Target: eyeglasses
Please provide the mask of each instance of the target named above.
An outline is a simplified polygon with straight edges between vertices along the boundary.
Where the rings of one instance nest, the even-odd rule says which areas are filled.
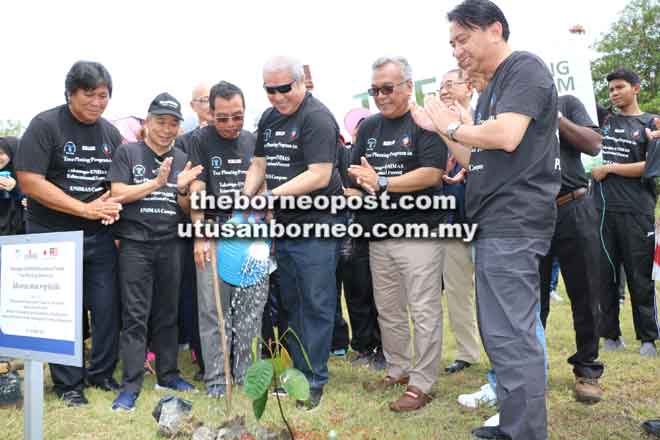
[[[439,87],[438,92],[445,88],[449,89],[453,87],[455,85],[462,84],[466,84],[469,82],[467,81],[460,81],[448,80],[443,82],[442,82]]]
[[[234,122],[242,122],[244,119],[244,115],[234,115],[230,116],[216,116],[214,120],[218,123],[226,123],[230,121],[230,120]]]
[[[385,85],[381,87],[372,87],[367,90],[369,96],[375,97],[379,95],[380,92],[384,95],[388,95],[392,94],[395,88],[396,87],[403,84],[407,82],[409,80],[404,80],[400,82],[400,83],[392,85]]]
[[[202,97],[195,98],[191,101],[196,102],[203,104],[208,104],[209,102],[209,96],[200,96]]]
[[[275,86],[266,86],[264,83],[264,88],[267,94],[271,95],[276,93],[285,94],[289,93],[292,89],[292,85],[297,81],[292,81],[291,83]]]

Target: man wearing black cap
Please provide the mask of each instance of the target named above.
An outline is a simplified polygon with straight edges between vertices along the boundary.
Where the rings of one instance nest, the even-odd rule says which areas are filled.
[[[189,210],[188,184],[201,172],[201,166],[192,168],[184,153],[172,147],[182,119],[179,101],[167,93],[162,93],[151,102],[145,124],[146,134],[144,141],[125,145],[117,150],[109,172],[113,195],[121,197],[125,204],[123,214],[114,231],[119,241],[119,283],[121,292],[123,325],[120,342],[120,349],[123,366],[122,388],[111,409],[129,411],[133,409],[142,385],[144,371],[143,365],[148,328],[148,324],[152,324],[150,347],[156,354],[157,389],[167,389],[177,391],[193,391],[194,387],[180,377],[177,369],[178,335],[177,327],[178,297],[181,278],[181,259],[182,243],[177,236],[177,224],[183,220],[184,211]]]
[[[622,262],[626,273],[633,312],[633,321],[637,339],[641,341],[640,354],[644,356],[653,356],[657,354],[655,342],[660,336],[660,327],[658,322],[655,286],[651,277],[655,238],[654,231],[654,215],[657,197],[654,179],[643,177],[650,145],[646,129],[652,127],[653,115],[641,111],[637,99],[640,89],[640,80],[637,74],[626,69],[619,69],[607,75],[610,101],[619,109],[619,113],[611,115],[603,125],[603,165],[592,170],[592,176],[597,183],[595,188],[597,205],[601,215],[601,274],[603,285],[601,300],[601,318],[600,335],[605,338],[603,351],[614,351],[623,347],[619,322],[619,298],[617,288],[618,267]]]
[[[119,131],[101,116],[107,106],[112,93],[112,79],[104,66],[97,62],[79,61],[72,66],[65,79],[65,104],[38,114],[30,123],[21,141],[16,160],[16,168],[20,186],[29,199],[29,208],[26,227],[27,233],[40,233],[83,230],[84,234],[83,259],[83,300],[84,316],[91,312],[92,350],[88,368],[49,364],[56,394],[70,407],[88,404],[83,392],[85,382],[109,392],[119,388],[112,377],[117,361],[117,351],[119,332],[119,297],[116,287],[116,250],[111,233],[105,226],[116,221],[122,207],[119,200],[111,197],[106,176],[115,151],[122,139]]]

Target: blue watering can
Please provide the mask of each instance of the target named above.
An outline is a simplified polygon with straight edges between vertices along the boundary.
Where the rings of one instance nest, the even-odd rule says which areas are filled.
[[[217,252],[218,273],[226,283],[240,287],[248,287],[256,284],[269,274],[270,262],[270,240],[260,239],[228,239],[219,241]],[[246,218],[240,214],[236,214],[227,222],[236,224],[251,223],[257,223],[256,219],[252,214]]]

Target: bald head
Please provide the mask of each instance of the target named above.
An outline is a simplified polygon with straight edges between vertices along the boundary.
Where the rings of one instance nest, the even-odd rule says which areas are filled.
[[[209,110],[209,105],[208,101],[210,89],[212,85],[209,81],[199,82],[193,89],[190,103],[191,107],[196,114],[198,118],[199,125],[202,126],[212,121],[212,117]]]

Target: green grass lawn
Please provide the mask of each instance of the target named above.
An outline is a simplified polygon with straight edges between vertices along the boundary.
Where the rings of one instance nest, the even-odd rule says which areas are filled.
[[[603,353],[601,358],[607,366],[602,383],[606,392],[605,401],[590,407],[574,401],[573,394],[573,375],[566,360],[574,351],[574,340],[570,307],[567,300],[559,304],[552,302],[548,333],[550,375],[548,397],[549,439],[583,440],[626,439],[645,438],[639,426],[644,419],[660,417],[660,359],[641,358],[638,353],[639,345],[634,338],[629,299],[628,296],[621,315],[626,348],[622,353]],[[388,403],[398,397],[400,390],[379,394],[368,394],[360,387],[363,381],[379,378],[377,374],[364,369],[353,370],[346,360],[332,359],[330,368],[331,378],[320,409],[310,414],[296,410],[292,401],[284,400],[284,408],[294,429],[311,433],[305,439],[326,439],[328,430],[335,429],[339,439],[448,439],[453,440],[470,439],[470,429],[479,425],[496,411],[491,408],[467,410],[456,403],[458,394],[475,391],[484,383],[488,364],[484,354],[480,364],[452,376],[441,375],[434,389],[435,399],[426,409],[410,415],[394,414],[388,408]],[[136,410],[132,413],[114,413],[109,409],[114,395],[93,389],[86,390],[91,405],[77,409],[67,408],[54,397],[47,382],[44,438],[49,439],[156,439],[156,425],[150,414],[162,394],[153,390],[154,378],[148,375]],[[217,425],[226,417],[224,401],[212,401],[202,393],[188,396],[193,402],[193,415],[211,425]],[[22,439],[23,434],[22,410],[0,410],[0,440]],[[234,414],[246,414],[249,425],[254,426],[255,421],[248,401],[240,389],[234,396]],[[453,360],[454,341],[445,316],[445,344],[442,367]],[[270,399],[262,422],[282,426],[275,401]],[[187,353],[181,353],[180,364],[184,376],[190,378],[194,372]]]

